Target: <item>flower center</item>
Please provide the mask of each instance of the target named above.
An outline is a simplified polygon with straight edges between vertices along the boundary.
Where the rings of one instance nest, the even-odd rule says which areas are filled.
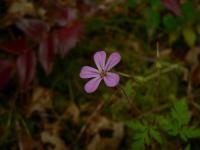
[[[105,71],[101,71],[100,74],[101,78],[105,77],[106,76],[106,72]]]

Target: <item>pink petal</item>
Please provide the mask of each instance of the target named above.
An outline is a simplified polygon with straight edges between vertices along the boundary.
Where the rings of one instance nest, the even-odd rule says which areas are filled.
[[[83,67],[82,68],[80,74],[80,78],[86,79],[84,78],[90,78],[99,77],[100,76],[97,69],[93,68],[89,66],[85,66]]]
[[[96,91],[102,79],[99,77],[97,77],[92,79],[86,83],[84,88],[87,93],[92,93]]]
[[[103,51],[98,51],[100,52],[96,52],[94,55],[94,60],[97,67],[99,71],[100,71],[104,70],[105,66],[106,57],[106,53]]]
[[[109,57],[105,67],[105,70],[108,71],[111,69],[120,62],[121,58],[121,55],[117,52],[113,52],[115,53],[112,53]]]
[[[51,35],[48,36],[42,40],[40,44],[39,51],[38,56],[39,54],[39,60],[47,75],[52,71],[53,64],[54,58],[54,43],[53,39]]]
[[[119,75],[115,73],[107,72],[107,75],[103,78],[105,83],[108,87],[114,87],[118,85],[120,79]]]

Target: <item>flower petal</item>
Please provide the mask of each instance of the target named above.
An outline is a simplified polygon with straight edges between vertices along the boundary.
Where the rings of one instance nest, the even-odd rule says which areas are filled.
[[[100,71],[104,70],[105,66],[106,57],[106,53],[103,51],[98,51],[100,52],[96,52],[94,55],[94,60],[97,67],[99,71]]]
[[[99,77],[100,76],[97,69],[93,68],[89,66],[85,66],[83,67],[82,68],[80,74],[80,78],[84,78],[82,79],[88,78],[92,78]]]
[[[97,78],[92,79],[86,83],[84,88],[87,93],[92,93],[96,91],[102,79],[99,77],[95,77]]]
[[[115,53],[112,53],[109,57],[105,67],[105,70],[108,71],[120,62],[121,58],[121,55],[117,52],[113,52]]]
[[[114,87],[118,85],[120,79],[119,75],[115,73],[107,72],[107,75],[103,78],[105,83],[108,87]]]

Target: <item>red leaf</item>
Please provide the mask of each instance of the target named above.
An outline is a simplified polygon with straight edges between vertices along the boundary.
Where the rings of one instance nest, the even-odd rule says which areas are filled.
[[[20,39],[12,41],[11,41],[4,43],[0,45],[0,48],[5,51],[13,54],[22,54],[26,51],[27,51],[28,48],[24,39]]]
[[[82,27],[80,23],[78,22],[76,22],[70,25],[71,26],[66,26],[58,30],[54,33],[54,37],[55,47],[56,45],[55,49],[57,53],[58,52],[63,58],[65,56],[68,51],[74,47],[75,47],[75,46],[79,39],[82,31]]]
[[[43,67],[47,75],[52,71],[53,62],[54,56],[54,51],[55,47],[53,39],[54,38],[50,35],[45,38],[43,40],[40,44],[39,51],[39,60]]]
[[[1,88],[5,86],[8,82],[10,79],[12,75],[14,63],[14,61],[4,60],[0,60],[0,86]]]
[[[19,20],[16,24],[17,27],[23,31],[23,32],[29,36],[34,39],[39,40],[43,37],[44,37],[47,32],[48,32],[49,28],[47,24],[41,20],[37,19],[28,19],[24,18],[24,19]]]
[[[181,14],[180,4],[179,0],[161,0],[161,2],[168,10],[172,11],[175,15],[180,16]]]
[[[27,88],[28,85],[32,80],[34,76],[36,64],[36,59],[35,55],[33,51],[30,50],[28,51],[22,55],[17,59],[17,69],[20,81],[20,84],[22,88],[23,89]]]
[[[68,7],[58,7],[55,12],[54,20],[59,24],[57,25],[63,26],[67,25],[67,24],[76,19],[77,15],[76,17],[77,13],[76,15],[76,10]]]

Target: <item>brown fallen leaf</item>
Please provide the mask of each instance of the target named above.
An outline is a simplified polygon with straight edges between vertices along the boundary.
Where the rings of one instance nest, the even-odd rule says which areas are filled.
[[[8,10],[8,14],[13,15],[11,16],[22,17],[26,15],[31,15],[35,14],[35,9],[33,3],[29,1],[25,0],[17,0],[13,2],[12,3]]]
[[[80,117],[80,111],[76,104],[72,103],[71,104],[70,103],[68,107],[61,117],[64,119],[69,118],[69,116],[74,124],[78,124]]]
[[[89,150],[115,150],[119,149],[119,146],[124,136],[124,126],[122,122],[115,122],[105,117],[97,115],[97,116],[93,118],[93,119],[88,126],[87,130],[86,128],[86,133],[88,137],[92,137],[92,139],[90,138],[88,138],[88,144],[86,149]]]
[[[37,87],[33,89],[33,94],[31,99],[30,102],[28,110],[28,115],[30,115],[34,112],[36,112],[45,113],[47,109],[51,109],[53,108],[52,105],[52,98],[53,100],[52,96],[53,94],[51,93],[53,92],[48,89],[41,87]]]
[[[195,85],[199,84],[200,78],[200,47],[196,47],[192,49],[188,51],[188,52],[185,59],[186,59],[186,61],[188,64],[190,68],[187,75],[187,79],[190,80],[193,85]]]

